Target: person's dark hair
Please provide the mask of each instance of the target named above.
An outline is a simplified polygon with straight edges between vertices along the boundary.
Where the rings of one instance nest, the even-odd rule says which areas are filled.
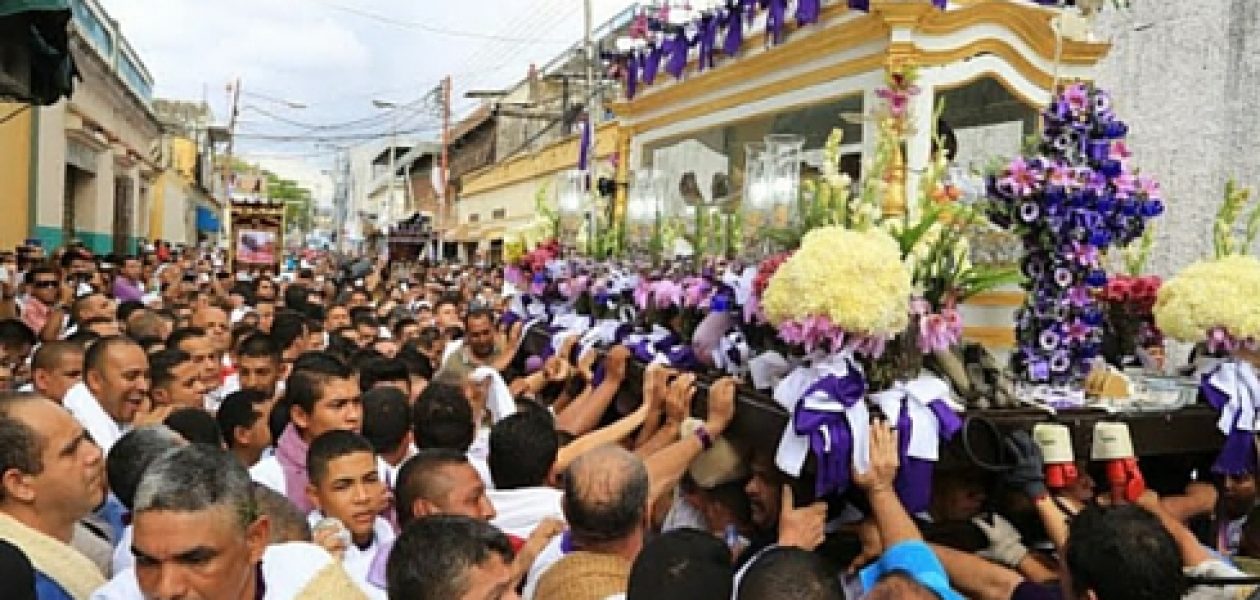
[[[98,339],[89,346],[84,354],[84,377],[89,372],[100,372],[104,365],[106,355],[109,349],[115,346],[139,346],[132,340],[124,336],[114,336],[102,338]]]
[[[287,309],[277,313],[270,332],[274,342],[283,351],[293,345],[296,340],[303,339],[306,334],[305,325],[306,318],[300,313]]]
[[[353,370],[360,372],[368,363],[386,358],[383,354],[369,346],[369,347],[357,349],[352,353],[348,362]]]
[[[92,346],[103,337],[95,332],[85,329],[80,328],[70,335],[66,337],[66,341],[70,342],[86,350]]]
[[[238,357],[261,358],[268,358],[279,364],[282,359],[282,352],[273,339],[268,334],[256,332],[243,339],[237,349],[236,353]]]
[[[21,403],[30,402],[48,401],[36,393],[20,392],[0,392],[0,476],[12,469],[28,474],[37,475],[43,471],[42,452],[46,440],[29,422],[15,418],[12,413]],[[4,486],[0,484],[0,500],[4,499],[6,494]]]
[[[142,310],[146,310],[145,306],[142,302],[134,300],[120,302],[116,310],[116,317],[119,322],[125,323],[133,313]]]
[[[106,459],[106,474],[110,490],[129,511],[133,506],[134,494],[145,469],[161,455],[184,444],[180,435],[166,425],[152,425],[136,428],[126,433],[112,446]]]
[[[403,317],[394,322],[392,329],[392,333],[396,339],[401,339],[403,330],[407,327],[419,324],[416,319],[409,317]]]
[[[378,319],[373,314],[362,314],[353,318],[352,322],[353,328],[366,327],[373,327],[379,329],[381,325]]]
[[[66,341],[53,341],[41,344],[34,354],[32,360],[32,370],[47,370],[55,368],[67,354],[82,355],[84,351],[81,347]]]
[[[189,326],[174,330],[167,339],[167,347],[175,349],[180,348],[185,341],[192,339],[206,337],[207,333],[205,329],[193,326]]]
[[[0,320],[0,346],[8,348],[13,348],[22,346],[33,347],[37,342],[37,338],[35,332],[23,322],[18,319],[13,318],[9,319]]]
[[[215,415],[216,422],[221,432],[223,441],[229,449],[235,447],[235,433],[238,428],[251,429],[263,415],[260,408],[268,399],[266,394],[257,390],[238,390],[226,396]]]
[[[664,533],[644,546],[632,566],[628,580],[627,600],[727,600],[731,599],[734,574],[730,558],[732,551],[720,540],[708,532],[685,528]]]
[[[173,430],[190,443],[204,444],[216,447],[222,447],[223,436],[213,416],[206,410],[199,408],[186,407],[174,410],[162,423]]]
[[[328,474],[328,466],[331,461],[351,454],[364,453],[375,456],[374,450],[370,442],[362,436],[351,431],[339,430],[333,430],[324,433],[313,440],[310,444],[307,455],[307,467],[310,480],[312,484],[322,483]]]
[[[553,422],[546,416],[535,413],[518,413],[505,418],[493,426],[490,436],[489,466],[496,489],[510,490],[544,485],[557,456],[559,447]]]
[[[470,464],[465,452],[444,448],[428,448],[420,450],[405,462],[399,471],[395,485],[396,507],[399,525],[404,528],[415,518],[414,509],[415,501],[421,499],[432,499],[446,490],[440,477],[440,470],[445,467]]]
[[[405,440],[411,424],[411,411],[405,394],[396,388],[383,387],[366,391],[362,397],[363,408],[362,435],[369,440],[378,454],[389,454],[397,451]]]
[[[151,384],[153,388],[167,387],[174,379],[173,370],[180,365],[192,361],[192,356],[188,353],[175,348],[168,348],[148,355],[150,370]]]
[[[323,396],[323,388],[330,381],[336,379],[348,379],[354,376],[349,366],[334,356],[324,353],[308,352],[302,354],[294,364],[291,374],[286,382],[285,400],[288,405],[300,407],[307,414],[313,413],[315,405]]]
[[[513,561],[513,551],[506,535],[488,523],[467,517],[442,515],[421,518],[408,525],[393,546],[387,565],[387,588],[390,597],[411,600],[445,600],[462,597],[468,590],[468,572],[496,555],[507,565]]]
[[[306,327],[308,335],[316,333],[324,333],[324,320],[321,318],[312,318],[308,317],[306,321]]]
[[[160,337],[152,336],[144,336],[139,338],[135,338],[136,343],[139,344],[146,355],[150,355],[158,351],[166,348],[166,341]]]
[[[37,275],[49,275],[56,276],[57,272],[54,267],[47,263],[42,263],[32,268],[27,272],[26,281],[29,283],[34,282]]]
[[[410,377],[406,364],[397,359],[382,358],[367,361],[358,370],[359,374],[360,388],[365,392],[374,388],[378,383],[387,382],[401,382],[410,384]]]
[[[435,314],[440,311],[443,306],[448,305],[454,306],[458,311],[460,304],[460,300],[458,296],[449,294],[445,294],[434,303],[433,310]]]
[[[837,577],[828,569],[822,558],[813,553],[795,547],[780,547],[768,550],[755,559],[743,576],[736,596],[741,600],[778,600],[784,598],[807,600],[842,600],[844,596]]]
[[[1081,511],[1071,522],[1064,562],[1071,576],[1074,596],[1082,598],[1087,591],[1092,591],[1099,600],[1179,600],[1187,590],[1187,583],[1182,570],[1182,563],[1176,542],[1157,517],[1144,509],[1132,504],[1112,507],[1090,506]]]
[[[414,444],[419,448],[447,448],[465,453],[474,441],[476,432],[471,407],[460,388],[440,383],[430,383],[420,395],[414,407],[412,427]]]
[[[464,318],[465,327],[474,320],[487,319],[493,327],[496,322],[496,316],[493,310],[486,308],[475,308],[468,311]]]
[[[304,311],[308,302],[309,290],[305,285],[294,283],[287,287],[283,295],[284,304],[287,309],[299,312]]]
[[[591,451],[577,458],[565,473],[562,507],[574,539],[586,543],[600,543],[624,539],[642,526],[649,495],[649,477],[643,461],[631,453],[617,446],[606,446]],[[499,475],[494,466],[495,434],[492,430],[491,439],[491,476]]]
[[[93,261],[92,257],[79,249],[71,248],[66,251],[62,256],[60,262],[61,268],[64,270],[68,270],[75,261]]]
[[[416,376],[424,378],[427,381],[432,379],[434,374],[432,363],[429,357],[420,352],[414,340],[403,345],[396,358],[404,364],[410,376]]]
[[[254,335],[259,332],[258,328],[254,325],[245,322],[241,322],[231,326],[230,337],[230,347],[234,349],[238,348],[241,342],[248,337]]]

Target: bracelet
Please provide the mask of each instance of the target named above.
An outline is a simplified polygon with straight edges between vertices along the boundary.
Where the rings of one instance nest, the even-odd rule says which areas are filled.
[[[706,451],[712,448],[714,444],[712,437],[704,424],[698,424],[694,431],[695,434],[702,444],[705,451]]]

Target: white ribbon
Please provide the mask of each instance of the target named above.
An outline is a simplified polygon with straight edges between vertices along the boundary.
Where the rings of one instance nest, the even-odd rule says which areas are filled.
[[[769,390],[775,387],[792,369],[791,365],[778,351],[767,351],[752,358],[749,362],[749,372],[754,387],[759,390]]]
[[[516,412],[516,404],[508,387],[497,370],[490,367],[479,367],[472,372],[469,377],[473,381],[480,384],[490,380],[490,384],[487,394],[487,408],[491,414],[492,422],[496,423]]]
[[[1218,423],[1218,430],[1227,435],[1236,429],[1254,432],[1260,431],[1260,426],[1257,422],[1257,418],[1260,413],[1260,380],[1251,364],[1244,361],[1231,361],[1222,364],[1209,379],[1209,384],[1228,396],[1228,400],[1222,409]]]
[[[713,363],[715,367],[731,375],[742,377],[749,369],[749,360],[752,354],[752,350],[741,331],[735,329],[721,337],[718,341],[717,347],[712,350]],[[738,358],[733,360],[730,354],[735,354]]]
[[[605,347],[615,343],[617,331],[621,328],[623,322],[615,319],[602,319],[596,323],[585,332],[579,341],[579,345],[583,354],[597,347]]]
[[[939,458],[940,426],[935,413],[929,406],[933,401],[941,400],[953,411],[962,412],[962,407],[958,406],[952,399],[949,385],[938,377],[923,373],[918,377],[909,381],[898,381],[891,389],[874,394],[870,397],[892,423],[897,423],[904,402],[912,425],[907,453],[910,457],[936,462]]]
[[[796,434],[792,416],[800,402],[804,402],[806,408],[819,411],[846,413],[852,437],[853,466],[857,473],[866,473],[869,468],[869,412],[864,400],[857,401],[852,407],[846,407],[838,400],[818,391],[805,398],[805,391],[825,376],[845,377],[851,369],[861,370],[849,351],[825,356],[820,356],[794,369],[776,385],[773,394],[774,400],[788,412],[789,417],[779,444],[775,458],[776,464],[781,471],[794,477],[799,477],[810,452],[809,436]]]

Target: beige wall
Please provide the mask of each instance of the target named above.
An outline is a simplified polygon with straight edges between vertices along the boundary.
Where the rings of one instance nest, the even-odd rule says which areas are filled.
[[[0,103],[0,118],[11,115],[16,110],[21,110],[0,126],[0,205],[4,212],[4,218],[0,219],[0,248],[11,248],[27,238],[29,226],[29,195],[31,160],[31,138],[33,123],[33,110],[9,103]]]

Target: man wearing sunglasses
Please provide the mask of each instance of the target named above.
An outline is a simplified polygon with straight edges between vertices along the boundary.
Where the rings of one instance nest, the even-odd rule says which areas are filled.
[[[49,319],[50,314],[57,303],[61,292],[61,283],[55,272],[51,267],[39,266],[32,269],[28,274],[28,282],[29,294],[22,306],[21,315],[22,320],[34,331],[38,333],[42,332]]]

